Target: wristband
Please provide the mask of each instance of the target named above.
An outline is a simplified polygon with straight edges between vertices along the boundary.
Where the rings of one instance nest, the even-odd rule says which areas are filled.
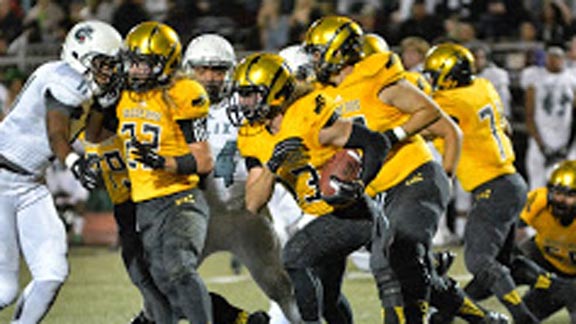
[[[407,139],[407,134],[405,130],[400,126],[398,126],[392,129],[392,130],[398,141],[398,142],[403,141],[406,137]]]
[[[71,169],[74,164],[75,164],[77,160],[81,158],[80,155],[73,151],[66,156],[64,163],[65,161],[65,166],[69,169]]]
[[[177,168],[177,174],[182,174],[187,175],[191,174],[196,173],[197,169],[197,162],[193,154],[190,153],[182,156],[175,157],[175,160]]]

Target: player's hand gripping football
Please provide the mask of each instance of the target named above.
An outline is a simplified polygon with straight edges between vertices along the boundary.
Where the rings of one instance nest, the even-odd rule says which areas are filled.
[[[166,159],[155,151],[152,144],[148,144],[142,143],[135,138],[132,137],[131,144],[134,149],[132,152],[135,157],[134,159],[139,162],[153,169],[163,169],[166,163]]]
[[[100,176],[98,169],[95,165],[98,161],[98,157],[93,157],[85,158],[84,156],[80,156],[72,165],[70,169],[75,178],[80,181],[81,185],[88,190],[92,190],[96,188],[99,182]]]
[[[364,190],[364,185],[361,180],[344,181],[333,175],[330,178],[330,185],[334,190],[334,194],[327,196],[322,197],[324,201],[333,206],[343,206],[348,205],[352,203],[357,200],[363,194]]]
[[[290,137],[276,144],[274,148],[272,156],[266,164],[269,170],[275,173],[282,164],[289,159],[292,154],[300,153],[299,152],[306,149],[303,143],[301,138],[297,137]]]

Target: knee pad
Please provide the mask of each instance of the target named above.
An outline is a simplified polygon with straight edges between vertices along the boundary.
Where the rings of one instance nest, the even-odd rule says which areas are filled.
[[[0,273],[0,310],[8,306],[13,303],[18,295],[19,286],[18,285],[18,272],[4,272]]]

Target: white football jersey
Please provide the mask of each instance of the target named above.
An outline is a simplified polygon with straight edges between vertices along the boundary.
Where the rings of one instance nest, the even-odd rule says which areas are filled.
[[[510,83],[510,79],[507,71],[503,69],[492,63],[484,69],[477,76],[488,79],[494,86],[500,96],[503,105],[504,113],[506,117],[511,117],[511,102]]]
[[[576,88],[576,78],[566,69],[560,73],[551,73],[544,68],[536,68],[522,75],[521,84],[525,89],[529,87],[534,87],[535,93],[535,113],[534,117],[536,125],[544,143],[549,147],[553,149],[559,149],[566,146],[569,139],[573,114],[573,109],[574,91]]]
[[[213,104],[210,108],[207,124],[208,124],[209,142],[215,162],[213,171],[207,179],[207,188],[205,195],[212,210],[221,211],[236,211],[243,209],[244,201],[245,182],[247,177],[247,173],[244,161],[241,157],[236,145],[237,137],[237,130],[230,122],[227,115],[225,107],[215,107]]]
[[[29,78],[12,106],[9,114],[0,125],[0,153],[10,161],[37,175],[42,175],[50,164],[53,154],[49,142],[46,123],[47,111],[45,103],[45,96],[48,90],[59,101],[71,107],[79,107],[81,116],[81,105],[92,97],[85,78],[74,70],[66,63],[61,60],[44,64],[37,69]]]

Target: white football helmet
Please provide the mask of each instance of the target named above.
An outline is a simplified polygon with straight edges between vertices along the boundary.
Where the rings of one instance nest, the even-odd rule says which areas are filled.
[[[312,63],[308,54],[304,51],[302,46],[298,45],[292,45],[283,49],[278,53],[285,61],[297,80],[304,81],[309,81],[314,75]]]
[[[61,54],[61,59],[69,64],[76,71],[86,76],[92,87],[99,88],[94,79],[94,72],[98,72],[99,67],[93,65],[93,59],[101,55],[119,62],[118,57],[119,52],[122,45],[122,37],[116,29],[107,23],[95,20],[79,22],[67,33]]]
[[[230,69],[236,64],[236,56],[232,45],[222,36],[215,34],[203,34],[191,40],[185,52],[183,60],[183,66],[186,71],[196,66],[206,66],[225,67]]]

